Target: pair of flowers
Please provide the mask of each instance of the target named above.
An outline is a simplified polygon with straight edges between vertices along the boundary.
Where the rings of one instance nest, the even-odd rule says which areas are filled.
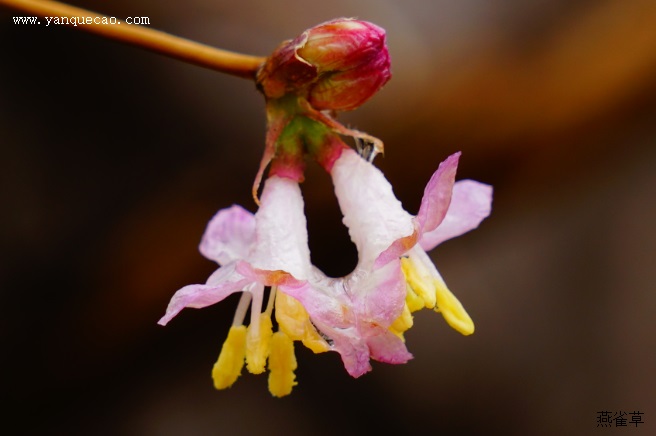
[[[371,369],[370,359],[391,363],[405,363],[412,357],[404,344],[403,333],[412,326],[412,312],[425,307],[439,311],[451,326],[466,336],[474,332],[473,322],[454,295],[450,292],[426,252],[442,242],[475,228],[490,213],[491,187],[471,180],[455,182],[459,153],[451,156],[441,164],[426,187],[418,214],[414,217],[404,210],[392,191],[392,187],[379,170],[353,150],[342,148],[330,171],[345,224],[358,251],[358,263],[353,273],[341,278],[329,278],[311,264],[303,199],[297,181],[274,174],[265,181],[259,209],[255,216],[238,206],[220,210],[210,222],[200,245],[201,254],[222,266],[203,285],[187,285],[174,295],[160,324],[164,325],[185,307],[202,308],[218,302],[235,292],[243,292],[233,324],[213,372],[216,388],[229,387],[239,377],[245,359],[249,372],[262,373],[268,356],[270,369],[269,388],[274,396],[288,395],[295,384],[295,361],[292,341],[300,341],[315,352],[333,350],[339,353],[349,374],[357,378]],[[274,308],[279,331],[273,334],[271,316]],[[250,327],[242,325],[250,302]],[[262,311],[266,287],[270,287],[269,300]]]
[[[315,27],[280,45],[258,72],[257,85],[266,97],[268,128],[264,155],[255,181],[254,194],[268,167],[259,209],[254,215],[238,206],[220,210],[210,222],[200,244],[201,253],[221,266],[204,284],[186,286],[175,293],[160,324],[165,325],[185,307],[200,308],[215,304],[233,293],[243,292],[232,325],[212,373],[215,385],[219,390],[233,385],[245,364],[250,372],[258,374],[269,368],[269,390],[275,397],[289,394],[296,383],[294,341],[299,341],[315,352],[338,351],[348,373],[357,378],[371,369],[370,360],[399,364],[411,359],[403,335],[413,324],[412,312],[425,308],[440,312],[451,326],[466,336],[474,332],[474,323],[454,295],[450,292],[426,252],[446,240],[476,228],[490,212],[492,187],[470,180],[455,182],[459,152],[443,161],[426,186],[419,211],[415,217],[404,210],[382,173],[371,163],[377,152],[383,151],[382,141],[361,132],[346,128],[333,117],[337,111],[355,109],[390,80],[390,63],[383,29],[366,22],[340,18]],[[343,220],[358,251],[358,262],[353,272],[342,278],[330,278],[311,264],[303,199],[299,185],[303,178],[306,156],[314,159],[331,175]],[[359,154],[342,142],[342,135],[355,138]],[[250,308],[250,324],[243,325]],[[272,316],[278,325],[275,334]]]

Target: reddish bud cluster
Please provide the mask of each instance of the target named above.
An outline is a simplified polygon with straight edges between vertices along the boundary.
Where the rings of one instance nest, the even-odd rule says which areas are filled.
[[[368,22],[351,19],[337,19],[319,25],[307,30],[295,39],[282,43],[268,59],[258,75],[258,86],[269,99],[279,98],[287,94],[295,94],[304,98],[317,110],[334,110],[343,111],[355,109],[376,93],[390,78],[390,58],[385,42],[385,30]]]

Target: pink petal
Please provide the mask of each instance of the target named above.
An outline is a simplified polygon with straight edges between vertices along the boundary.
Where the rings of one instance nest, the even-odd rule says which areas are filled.
[[[297,280],[290,274],[285,271],[280,270],[272,271],[254,268],[248,263],[244,261],[238,261],[236,269],[238,273],[254,282],[260,283],[266,286],[287,286],[293,288],[301,287],[305,285],[306,282]]]
[[[368,346],[359,336],[348,331],[338,331],[334,330],[328,333],[333,341],[332,348],[339,353],[346,370],[352,377],[356,378],[368,372],[372,369],[370,363],[370,351]]]
[[[426,186],[419,211],[416,217],[416,220],[421,232],[429,232],[433,230],[441,223],[445,216],[449,207],[459,159],[461,153],[459,152],[450,156],[440,164],[438,168]]]
[[[370,350],[371,356],[374,359],[381,362],[393,364],[403,364],[413,358],[412,354],[408,352],[405,343],[397,336],[388,330],[386,330],[378,334],[367,339],[367,343]]]
[[[164,326],[181,311],[184,307],[199,308],[206,307],[221,301],[231,294],[242,290],[250,281],[235,272],[234,265],[230,264],[220,268],[210,277],[205,285],[189,285],[182,288],[175,293],[170,301],[165,314],[157,323]]]
[[[236,204],[229,208],[222,209],[210,220],[204,234],[199,248],[202,254],[207,258],[223,265],[238,259],[244,259],[250,251],[255,241],[255,220],[254,215]]]
[[[280,286],[279,290],[296,299],[301,303],[312,319],[313,322],[339,329],[346,329],[354,325],[354,318],[351,312],[350,303],[344,294],[334,294],[314,284],[305,282],[297,286],[287,283]]]
[[[429,251],[441,243],[449,239],[463,234],[478,227],[482,220],[489,216],[491,211],[492,195],[492,187],[488,185],[471,180],[463,180],[458,182],[454,185],[451,203],[447,213],[442,222],[436,229],[428,233],[424,233],[420,241],[420,245],[425,251]]]
[[[371,352],[379,360],[395,363],[405,362],[411,357],[400,340],[388,331],[389,326],[402,313],[406,290],[404,278],[398,260],[374,272],[357,268],[353,274],[345,278],[336,279],[328,278],[317,272],[308,282],[296,286],[282,285],[278,289],[299,300],[309,314],[314,325],[331,340],[333,349],[340,353],[347,372],[354,377],[358,377],[371,369],[369,362]]]
[[[354,310],[365,325],[372,325],[379,326],[386,330],[402,314],[406,293],[406,282],[398,258],[384,267],[368,273],[365,280],[348,285],[354,289]]]
[[[400,238],[395,241],[377,257],[374,263],[374,270],[382,267],[394,260],[397,260],[416,245],[419,237],[419,230],[416,229],[411,235]]]
[[[328,338],[332,349],[340,354],[346,370],[351,376],[358,377],[372,369],[369,363],[369,349],[356,324],[356,319],[342,286],[343,279],[327,279],[321,283],[321,287],[314,286],[309,283],[305,283],[300,286],[281,285],[279,290],[297,299],[304,307],[310,316],[312,322],[319,331]],[[340,288],[341,294],[337,293]]]

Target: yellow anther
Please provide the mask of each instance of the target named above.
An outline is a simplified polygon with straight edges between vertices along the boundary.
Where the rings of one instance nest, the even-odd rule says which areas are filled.
[[[305,334],[305,323],[309,320],[309,316],[299,301],[288,295],[282,292],[278,292],[276,296],[275,311],[275,316],[281,330],[289,336],[293,340],[301,340]]]
[[[409,308],[407,304],[405,304],[402,313],[392,324],[390,328],[391,331],[396,334],[403,339],[403,335],[402,334],[413,326],[413,317]]]
[[[260,313],[259,328],[255,329],[253,325],[249,326],[246,341],[246,362],[248,371],[254,374],[259,374],[264,372],[267,358],[269,354],[269,350],[272,334],[272,323],[270,315],[264,313]]]
[[[424,308],[425,304],[424,300],[415,293],[412,288],[408,283],[406,286],[406,297],[405,301],[410,311],[410,312],[414,312]]]
[[[246,350],[246,338],[247,330],[245,326],[232,326],[222,347],[219,357],[212,370],[212,376],[214,383],[215,389],[224,389],[230,387],[237,379],[241,375],[241,371],[243,367]]]
[[[270,372],[268,382],[269,391],[273,396],[278,397],[286,396],[291,393],[292,389],[296,384],[294,371],[297,367],[297,363],[294,351],[294,347],[292,339],[282,332],[277,332],[273,334],[271,342],[271,352],[269,358],[269,368]]]
[[[435,279],[437,305],[435,311],[440,312],[450,326],[459,332],[464,335],[471,335],[474,331],[474,324],[471,318],[467,313],[462,305],[456,297],[451,292],[443,281]]]
[[[401,332],[397,330],[390,326],[389,331],[398,337],[404,342],[405,342],[405,338],[403,332]]]
[[[414,260],[411,258],[401,258],[401,266],[407,282],[419,297],[424,300],[424,304],[426,308],[434,308],[436,303],[434,280],[430,272],[421,262]]]
[[[312,326],[312,330],[306,330],[306,336],[301,340],[304,346],[312,351],[316,354],[326,352],[330,350],[330,346],[318,333]]]
[[[319,334],[310,321],[309,315],[300,302],[292,297],[280,291],[276,295],[275,312],[275,316],[279,326],[279,329],[287,335],[293,340],[300,340],[304,345],[315,353],[319,353],[329,351],[330,347],[324,339]]]

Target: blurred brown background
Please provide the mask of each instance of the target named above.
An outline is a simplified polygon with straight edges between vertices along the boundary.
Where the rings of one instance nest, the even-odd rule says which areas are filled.
[[[262,55],[314,24],[339,16],[355,16],[385,27],[393,62],[393,79],[375,98],[343,120],[384,140],[387,156],[376,159],[409,211],[417,211],[424,185],[440,161],[456,150],[463,150],[459,178],[474,178],[495,185],[493,215],[476,231],[445,244],[432,253],[440,271],[476,321],[477,332],[467,339],[450,330],[439,315],[420,312],[406,340],[416,359],[401,367],[374,363],[374,371],[355,381],[346,374],[336,353],[315,356],[297,346],[299,384],[289,398],[272,399],[266,389],[266,376],[244,375],[229,391],[214,391],[209,374],[231,321],[236,299],[200,311],[186,310],[166,328],[155,325],[173,292],[185,284],[203,282],[215,266],[196,251],[204,226],[217,209],[238,203],[255,210],[249,191],[264,144],[263,100],[249,81],[219,74],[64,27],[12,25],[13,11],[0,8],[0,290],[2,299],[0,371],[9,429],[15,418],[25,433],[160,435],[314,435],[387,433],[464,435],[655,434],[656,193],[656,3],[651,0],[564,1],[344,0],[316,2],[281,0],[159,2],[118,0],[110,2],[76,1],[76,5],[117,17],[150,16],[152,27],[223,48]],[[312,165],[304,187],[314,261],[328,273],[343,276],[355,265],[355,253],[342,226],[328,177]],[[597,411],[644,412],[639,428],[597,428]]]

